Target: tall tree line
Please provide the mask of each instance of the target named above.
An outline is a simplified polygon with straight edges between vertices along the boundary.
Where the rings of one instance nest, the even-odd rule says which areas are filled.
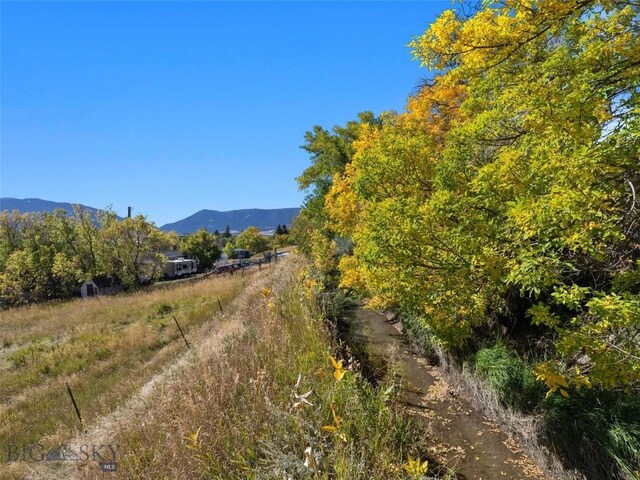
[[[490,331],[494,338],[527,324],[528,341],[542,345],[535,374],[556,394],[591,386],[640,391],[640,121],[640,7],[634,2],[610,0],[508,0],[484,3],[473,13],[449,9],[410,44],[415,58],[434,73],[409,97],[405,111],[374,117],[369,113],[330,132],[318,127],[307,133],[304,147],[310,154],[311,164],[298,179],[300,187],[310,192],[292,231],[302,251],[312,256],[327,279],[339,281],[342,287],[367,293],[373,305],[398,308],[447,349],[469,349]],[[348,239],[347,254],[337,257],[344,239]]]

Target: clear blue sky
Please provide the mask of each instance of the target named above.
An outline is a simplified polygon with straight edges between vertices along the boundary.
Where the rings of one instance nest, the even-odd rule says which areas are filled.
[[[441,11],[451,7],[451,2],[262,2],[258,3],[194,2],[1,2],[1,99],[0,196],[75,202],[97,207],[111,206],[122,215],[129,204],[158,224],[179,220],[202,209],[272,208],[298,206],[303,197],[294,180],[309,162],[305,152],[299,148],[305,132],[316,124],[329,128],[355,117],[359,111],[401,110],[409,93],[428,72],[418,67],[406,45],[414,35],[422,33]]]

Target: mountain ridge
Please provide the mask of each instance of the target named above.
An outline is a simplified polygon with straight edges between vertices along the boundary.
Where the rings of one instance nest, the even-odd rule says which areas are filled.
[[[232,231],[241,231],[250,226],[254,226],[261,230],[273,230],[279,225],[291,226],[293,220],[299,211],[300,207],[289,207],[291,208],[267,209],[258,208],[223,211],[203,209],[181,220],[163,225],[159,228],[165,231],[175,231],[180,234],[191,233],[203,227],[212,232],[216,230],[223,232],[228,225]]]
[[[38,198],[30,198],[20,199],[12,197],[2,197],[0,200],[0,211],[10,211],[17,210],[21,213],[31,213],[46,212],[51,213],[58,209],[62,209],[71,214],[73,213],[73,205],[75,204],[79,205],[85,210],[89,211],[93,214],[106,210],[77,203],[51,201]]]
[[[279,225],[291,226],[293,220],[299,211],[300,207],[290,207],[288,208],[267,209],[255,208],[223,211],[204,209],[177,221],[167,223],[159,227],[162,231],[175,231],[180,234],[192,233],[204,227],[211,232],[217,230],[221,232],[225,230],[227,226],[233,231],[241,231],[250,226],[254,226],[263,231],[273,230]],[[61,207],[68,212],[73,214],[72,203],[66,202],[57,202],[35,198],[20,199],[11,197],[2,197],[0,201],[0,210],[17,210],[22,213],[33,212],[52,212]],[[85,209],[95,213],[103,210],[93,207],[80,205]]]

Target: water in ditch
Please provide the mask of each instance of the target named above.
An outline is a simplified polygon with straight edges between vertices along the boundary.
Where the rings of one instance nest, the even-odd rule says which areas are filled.
[[[388,322],[386,315],[357,307],[345,321],[342,336],[363,364],[364,369],[383,369],[392,364],[402,373],[403,384],[400,399],[412,421],[416,422],[427,438],[429,457],[437,464],[441,474],[446,471],[454,471],[457,479],[495,480],[500,479],[524,480],[545,478],[541,472],[521,450],[515,440],[511,439],[467,400],[448,384],[436,367],[432,366],[414,350],[399,328]]]

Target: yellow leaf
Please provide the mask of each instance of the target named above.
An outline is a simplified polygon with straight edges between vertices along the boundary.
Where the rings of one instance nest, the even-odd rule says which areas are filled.
[[[340,380],[342,379],[346,371],[343,366],[343,360],[337,361],[336,360],[333,356],[329,355],[329,358],[334,368],[335,369],[334,374],[335,379],[339,381]]]
[[[342,367],[343,363],[342,361],[338,362],[333,356],[329,355],[329,358],[331,362],[335,369],[343,368]]]

